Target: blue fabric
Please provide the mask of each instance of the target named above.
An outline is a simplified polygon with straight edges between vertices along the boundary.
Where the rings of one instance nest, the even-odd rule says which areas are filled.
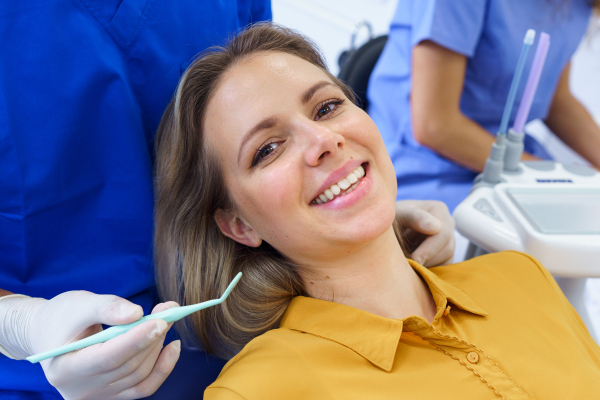
[[[59,393],[41,392],[21,391],[1,390],[0,388],[0,399],[3,400],[61,400],[62,398]]]
[[[182,345],[180,356],[173,370],[164,382],[155,393],[147,398],[149,400],[183,400],[202,399],[205,388],[215,381],[227,361],[219,358],[203,351]],[[176,330],[172,329],[166,334],[165,345],[180,338],[179,334]]]
[[[172,373],[168,376],[166,380],[153,395],[146,398],[149,400],[190,400],[195,399],[202,400],[205,388],[214,382],[218,376],[226,361],[209,354],[203,351],[183,347],[178,361]]]
[[[469,192],[475,173],[439,155],[415,140],[412,131],[410,105],[412,48],[423,40],[430,40],[444,47],[468,57],[464,87],[460,103],[461,111],[494,135],[498,130],[508,92],[527,29],[534,28],[538,34],[543,31],[551,35],[551,45],[529,117],[530,120],[546,117],[561,73],[577,47],[587,27],[591,11],[590,1],[586,0],[557,1],[539,0],[400,0],[390,28],[389,39],[371,77],[368,90],[369,112],[381,132],[395,167],[398,183],[398,198],[436,199],[444,201],[452,211]],[[530,52],[509,125],[514,121],[538,40]],[[549,154],[529,135],[525,142],[525,150],[543,158],[550,158]]]
[[[153,191],[152,187],[153,139],[161,115],[173,93],[181,73],[197,53],[212,45],[221,44],[235,31],[251,22],[271,19],[271,8],[269,0],[214,0],[196,1],[172,0],[27,0],[0,2],[0,41],[3,47],[0,62],[0,218],[0,288],[19,293],[49,298],[67,290],[86,290],[101,294],[112,294],[131,299],[149,311],[152,304],[153,268],[152,263]],[[54,392],[37,366],[0,356],[0,389]]]

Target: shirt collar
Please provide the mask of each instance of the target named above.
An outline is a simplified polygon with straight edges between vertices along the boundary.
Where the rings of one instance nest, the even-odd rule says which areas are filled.
[[[391,371],[405,320],[384,318],[355,308],[332,302],[300,296],[296,296],[290,303],[280,322],[280,327],[307,333],[333,341],[351,349],[378,367],[387,371]],[[410,266],[422,277],[429,287],[437,307],[436,320],[442,315],[449,301],[461,309],[480,316],[484,316],[488,314],[480,307],[462,290],[444,281],[433,272],[409,259]]]
[[[433,272],[412,260],[407,260],[411,266],[426,282],[431,292],[437,307],[436,320],[446,307],[448,301],[455,305],[461,309],[480,316],[488,316],[487,312],[474,302],[474,300],[463,291],[457,287],[445,281],[439,277]]]

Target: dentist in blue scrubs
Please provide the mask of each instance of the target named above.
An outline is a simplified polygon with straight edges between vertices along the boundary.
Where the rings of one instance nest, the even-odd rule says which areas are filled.
[[[148,396],[165,380],[179,356],[179,340],[162,349],[167,324],[151,324],[98,350],[77,352],[40,364],[12,360],[59,345],[86,330],[81,338],[101,329],[100,325],[130,322],[150,312],[154,303],[152,251],[153,219],[153,140],[157,125],[183,71],[196,54],[213,45],[222,44],[236,30],[252,22],[271,19],[270,0],[177,1],[173,0],[29,0],[1,2],[0,10],[0,247],[0,295],[25,294],[32,298],[13,296],[0,301],[0,337],[5,355],[0,355],[0,399],[53,399],[68,398],[128,399]],[[193,377],[190,387],[205,386],[214,380],[224,362],[199,352],[181,357],[182,373]],[[175,304],[159,305],[157,311]]]
[[[252,22],[271,19],[271,8],[269,0],[58,0],[52,1],[30,0],[0,3],[0,194],[0,399],[131,399],[135,398],[180,399],[201,397],[204,388],[214,380],[225,362],[200,351],[181,348],[180,341],[166,336],[167,347],[162,348],[169,326],[160,320],[145,323],[115,339],[33,365],[21,359],[98,332],[103,326],[132,322],[151,311],[155,302],[152,256],[153,207],[153,142],[156,128],[180,77],[194,56],[210,46],[221,44],[236,30]],[[398,209],[407,226],[428,236],[412,256],[423,265],[436,265],[451,259],[453,251],[452,222],[446,209],[437,202],[403,202]],[[153,313],[177,305],[172,302],[155,305]]]
[[[394,164],[397,177],[399,199],[416,197],[444,201],[451,211],[466,197],[477,173],[481,172],[497,132],[525,33],[530,28],[551,34],[551,45],[530,114],[530,119],[540,118],[563,141],[596,167],[600,168],[600,130],[587,111],[572,95],[569,89],[570,59],[586,31],[595,0],[399,0],[386,45],[371,77],[368,90],[369,113],[379,128]],[[551,157],[540,144],[526,135],[524,159],[546,159]],[[525,84],[526,74],[517,95],[509,126],[513,124]],[[529,71],[534,56],[531,52],[524,70]]]

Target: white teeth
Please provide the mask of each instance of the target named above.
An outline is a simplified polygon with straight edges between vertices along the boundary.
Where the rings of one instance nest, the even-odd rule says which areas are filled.
[[[349,188],[351,184],[350,183],[347,179],[342,179],[339,183],[338,181],[338,186],[343,190],[345,190]]]
[[[351,187],[347,190],[345,194],[347,194],[353,191],[358,185],[358,183],[355,184],[351,186],[353,187]]]
[[[362,166],[362,165],[358,167],[357,170],[358,172],[359,170],[360,174],[359,178],[365,176],[365,172],[363,167]]]
[[[352,173],[351,173],[345,178],[352,184],[353,184],[357,182],[358,181],[358,177]]]
[[[358,185],[358,180],[367,175],[363,167],[359,166],[356,170],[352,172],[346,177],[326,190],[316,198],[313,200],[317,204],[322,204],[334,199],[335,196],[348,194],[354,190]]]

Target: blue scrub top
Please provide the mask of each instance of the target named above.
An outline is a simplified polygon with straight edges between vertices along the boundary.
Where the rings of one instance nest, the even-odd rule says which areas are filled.
[[[223,43],[235,31],[251,22],[271,19],[270,0],[179,1],[175,0],[31,0],[27,1],[3,1],[0,6],[0,153],[0,288],[17,293],[49,298],[67,290],[86,290],[100,294],[112,294],[131,299],[150,311],[153,280],[152,249],[153,212],[153,137],[163,112],[174,92],[178,79],[195,55],[209,46]],[[0,398],[11,398],[7,390],[57,393],[47,382],[39,365],[0,357]],[[25,393],[15,391],[17,398],[27,398]]]
[[[430,40],[444,47],[468,57],[464,87],[460,103],[461,111],[492,134],[497,132],[526,31],[530,28],[537,30],[537,38],[528,58],[509,126],[514,122],[540,33],[544,31],[551,36],[551,46],[528,119],[546,118],[560,75],[573,54],[586,30],[591,12],[590,0],[553,1],[548,0],[400,0],[390,28],[388,41],[370,79],[368,91],[369,113],[379,128],[395,167],[398,185],[398,199],[412,198],[441,200],[447,204],[451,211],[467,196],[476,173],[449,160],[420,144],[413,137],[410,106],[412,48],[422,41]],[[543,158],[549,158],[548,153],[532,138],[526,135],[525,150]]]

